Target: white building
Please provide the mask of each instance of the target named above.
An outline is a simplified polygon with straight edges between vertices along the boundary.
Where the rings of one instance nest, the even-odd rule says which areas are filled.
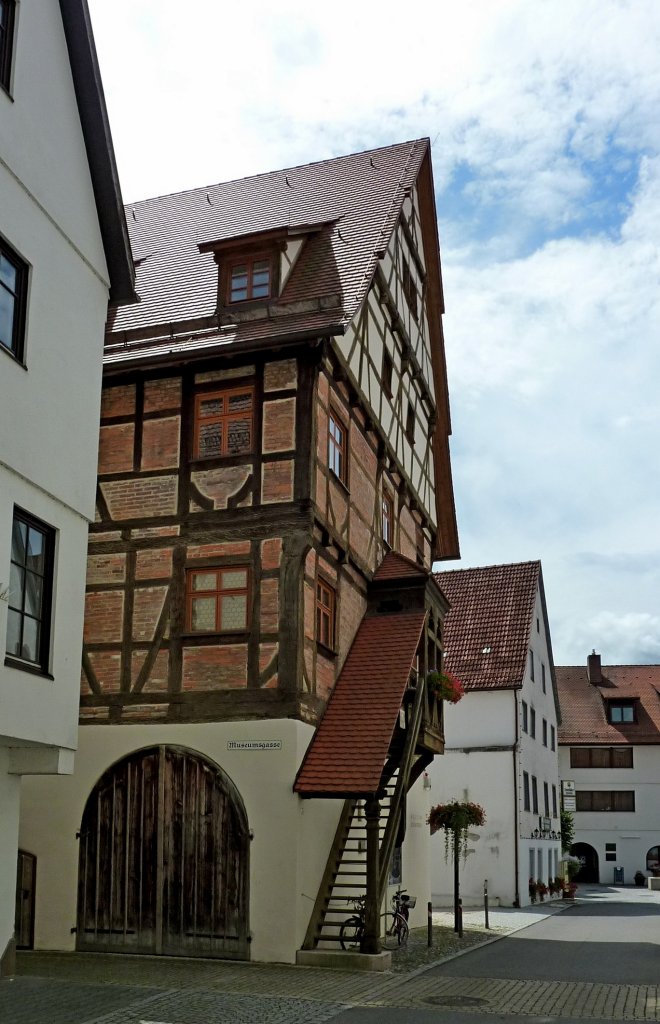
[[[452,606],[446,620],[444,666],[456,676],[467,692],[459,703],[445,707],[445,757],[430,767],[432,806],[454,799],[482,804],[487,823],[473,832],[467,860],[461,867],[461,893],[465,905],[481,902],[486,879],[491,902],[502,905],[524,905],[529,902],[529,877],[547,882],[558,874],[561,844],[560,839],[557,733],[558,712],[554,668],[540,561],[436,573],[435,577]],[[452,865],[445,862],[444,835],[441,831],[432,838],[432,892],[435,905],[449,905],[453,895]]]
[[[0,454],[0,634],[5,649],[0,671],[0,973],[10,973],[13,961],[20,781],[22,775],[71,773],[76,741],[88,521],[93,518],[103,336],[109,298],[129,300],[133,292],[133,272],[102,91],[85,0],[51,0],[38,4],[0,0],[0,407],[2,414],[2,450]],[[22,863],[18,923],[29,930],[30,859]]]
[[[586,665],[557,667],[557,679],[562,718],[560,733],[560,771],[566,809],[574,810],[574,844],[571,852],[581,858],[583,866],[576,880],[606,884],[617,882],[632,883],[638,870],[648,875],[660,862],[660,665],[630,665],[602,666],[600,655],[595,652],[588,656]]]

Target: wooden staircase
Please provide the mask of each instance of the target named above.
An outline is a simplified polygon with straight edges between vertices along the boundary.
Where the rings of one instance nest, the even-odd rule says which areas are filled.
[[[339,947],[341,924],[354,913],[352,899],[366,896],[366,883],[367,875],[365,801],[360,799],[347,799],[344,804],[322,881],[302,948],[308,950],[319,948],[335,949]],[[380,846],[382,850],[390,823],[391,810],[399,772],[395,772],[388,782],[381,799],[379,827]]]

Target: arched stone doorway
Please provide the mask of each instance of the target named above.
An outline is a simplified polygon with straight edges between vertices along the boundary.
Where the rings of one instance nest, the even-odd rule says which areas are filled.
[[[201,755],[178,747],[160,746],[137,751],[109,768],[96,784],[86,804],[81,823],[79,864],[77,950],[85,950],[248,959],[248,891],[249,835],[244,804],[232,781],[217,765]]]
[[[584,843],[575,843],[571,848],[571,854],[580,858],[582,865],[579,872],[575,875],[574,880],[578,882],[595,884],[599,884],[599,861],[597,852],[591,845]]]
[[[660,846],[655,845],[649,849],[646,855],[646,871],[655,875],[660,873]]]

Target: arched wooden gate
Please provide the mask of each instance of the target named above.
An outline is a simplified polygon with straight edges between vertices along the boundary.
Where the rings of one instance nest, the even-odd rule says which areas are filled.
[[[99,780],[85,805],[80,834],[77,949],[84,950],[175,955],[194,955],[244,959],[249,958],[248,907],[249,834],[243,801],[233,783],[219,767],[202,756],[180,748],[163,746],[140,750],[112,766]]]

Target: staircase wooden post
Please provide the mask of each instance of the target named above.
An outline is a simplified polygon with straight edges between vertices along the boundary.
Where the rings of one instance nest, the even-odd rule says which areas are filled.
[[[371,797],[366,800],[365,807],[367,849],[366,854],[366,864],[367,870],[366,883],[365,929],[361,943],[361,953],[377,953],[381,952],[380,935],[380,916],[379,857],[380,802],[376,797]]]

